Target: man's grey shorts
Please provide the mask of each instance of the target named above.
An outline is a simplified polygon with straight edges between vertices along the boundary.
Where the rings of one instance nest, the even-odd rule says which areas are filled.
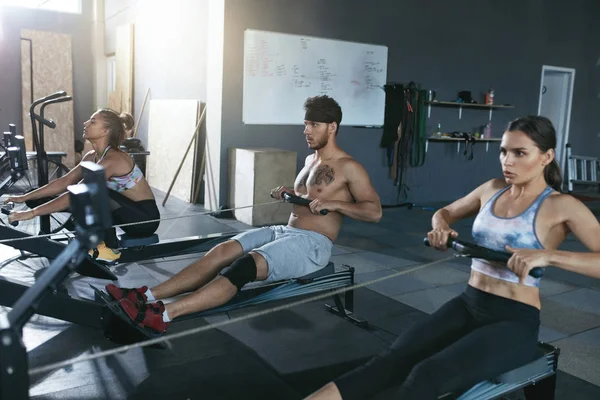
[[[262,255],[268,263],[268,275],[265,282],[270,282],[300,277],[316,271],[326,266],[330,260],[333,244],[328,237],[317,232],[280,225],[275,225],[250,230],[237,235],[232,238],[240,243],[245,253],[253,251]]]

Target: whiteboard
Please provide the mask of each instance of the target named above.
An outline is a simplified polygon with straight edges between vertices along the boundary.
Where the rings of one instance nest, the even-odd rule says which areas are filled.
[[[244,37],[243,99],[243,123],[248,124],[303,124],[305,111],[303,105],[307,98],[318,95],[327,95],[335,99],[341,106],[343,115],[341,125],[360,126],[384,126],[385,93],[383,88],[386,82],[388,49],[384,46],[349,42],[305,36],[254,30],[245,30]]]

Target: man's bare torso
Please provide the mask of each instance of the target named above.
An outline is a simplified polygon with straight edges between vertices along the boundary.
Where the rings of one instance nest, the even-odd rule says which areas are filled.
[[[347,202],[353,202],[354,200],[349,190],[344,172],[344,164],[353,159],[347,154],[343,152],[327,160],[316,160],[314,155],[309,156],[304,167],[297,176],[294,187],[296,195],[312,200],[316,198],[331,201],[337,200]],[[343,217],[340,213],[331,212],[326,215],[313,214],[308,207],[294,205],[288,224],[294,227],[318,232],[328,237],[334,242],[337,238],[341,225]]]

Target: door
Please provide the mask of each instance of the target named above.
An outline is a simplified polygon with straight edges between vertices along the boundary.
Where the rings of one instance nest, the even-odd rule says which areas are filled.
[[[566,144],[568,143],[569,135],[570,118],[575,74],[575,69],[566,68],[551,66],[543,66],[542,71],[539,102],[538,109],[538,114],[549,118],[552,122],[556,130],[557,141],[556,150],[556,159],[560,166],[564,174],[565,170]]]

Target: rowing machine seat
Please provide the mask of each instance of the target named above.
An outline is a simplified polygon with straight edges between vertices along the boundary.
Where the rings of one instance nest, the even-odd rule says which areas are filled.
[[[456,400],[478,400],[495,399],[502,395],[510,393],[522,388],[527,391],[531,392],[532,398],[546,399],[550,400],[554,399],[555,383],[554,379],[557,368],[560,350],[548,344],[540,342],[537,349],[536,358],[530,363],[507,372],[493,379],[487,380],[479,383],[460,395]]]
[[[547,356],[546,352],[539,348],[536,350],[536,356],[535,360],[527,364],[507,372],[499,376],[492,380],[495,383],[515,383],[524,381],[541,374],[544,374],[552,370],[552,366],[548,364]]]
[[[119,237],[119,248],[125,248],[138,247],[158,243],[159,239],[157,233],[150,236],[144,237],[130,237],[124,234]]]
[[[326,266],[314,272],[298,278],[295,279],[301,283],[306,283],[310,282],[315,278],[316,278],[328,275],[334,274],[335,270],[334,264],[333,262],[329,262]]]

